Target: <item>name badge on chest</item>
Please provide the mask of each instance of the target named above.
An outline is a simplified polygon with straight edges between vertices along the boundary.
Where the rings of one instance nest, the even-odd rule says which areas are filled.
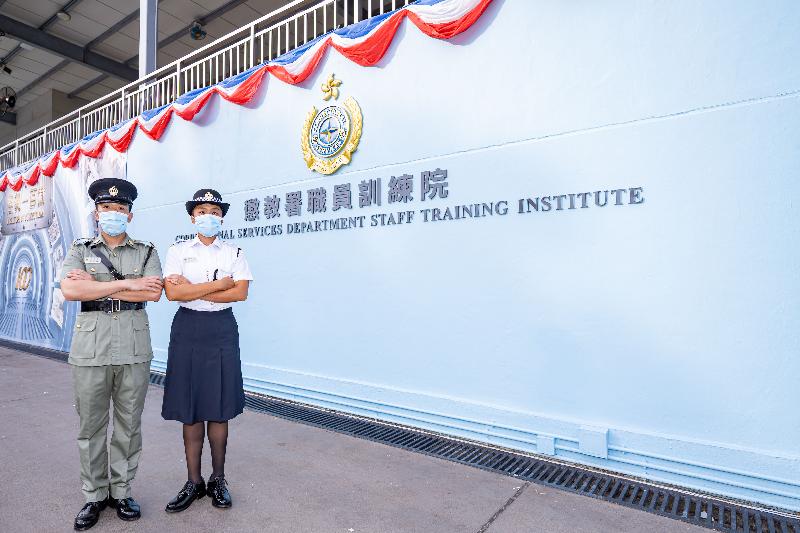
[[[85,264],[100,264],[101,262],[100,258],[98,257],[85,257],[84,260]]]

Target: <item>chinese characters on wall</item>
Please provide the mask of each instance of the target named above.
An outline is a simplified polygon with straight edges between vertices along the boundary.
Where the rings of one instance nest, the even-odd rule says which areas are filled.
[[[268,220],[279,218],[282,214],[288,217],[298,217],[305,213],[314,214],[327,213],[329,208],[331,213],[343,210],[352,210],[355,205],[361,208],[382,205],[383,178],[361,180],[357,192],[352,190],[350,183],[336,184],[331,188],[330,195],[327,187],[317,187],[304,190],[290,191],[281,196],[271,195],[262,198],[245,199],[244,208],[246,222],[253,222],[261,219]],[[408,203],[414,200],[414,195],[419,194],[420,201],[432,200],[436,198],[444,199],[448,197],[447,170],[437,168],[433,171],[421,172],[419,179],[418,194],[415,189],[414,175],[406,174],[391,177],[388,181],[386,200],[388,204]],[[355,203],[353,198],[354,192],[358,195]]]
[[[4,215],[2,229],[4,235],[48,227],[51,222],[53,214],[52,201],[52,178],[42,178],[34,185],[21,187],[20,191],[14,191],[10,187],[6,189],[3,201],[3,209]]]
[[[246,199],[243,206],[244,220],[248,226],[222,230],[220,237],[228,239],[262,237],[310,233],[314,232],[411,224],[417,221],[424,223],[506,216],[510,211],[520,215],[625,205],[636,205],[644,202],[643,189],[638,187],[535,196],[517,199],[513,202],[498,200],[464,203],[453,203],[447,169],[438,168],[417,174],[402,174],[384,178],[371,178],[352,183],[336,183]],[[177,239],[191,239],[194,235],[181,235]],[[371,208],[366,215],[359,212],[365,208]],[[386,211],[374,212],[377,207]],[[516,211],[511,206],[516,203]]]

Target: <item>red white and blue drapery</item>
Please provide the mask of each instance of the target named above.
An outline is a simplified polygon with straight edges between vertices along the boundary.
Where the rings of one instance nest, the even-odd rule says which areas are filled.
[[[301,83],[313,73],[328,48],[332,47],[345,57],[362,66],[373,66],[381,59],[391,43],[401,22],[407,18],[425,34],[438,39],[449,39],[468,29],[484,12],[491,0],[419,0],[407,6],[325,34],[273,60],[264,63],[214,85],[186,93],[171,104],[145,112],[134,118],[108,129],[92,133],[77,142],[42,157],[23,171],[16,174],[6,171],[0,179],[0,191],[10,188],[16,192],[24,185],[35,185],[41,175],[52,176],[59,164],[72,169],[81,157],[98,157],[106,145],[119,152],[126,152],[135,133],[138,129],[148,137],[155,140],[159,139],[175,114],[184,120],[192,120],[214,94],[218,94],[227,101],[241,105],[250,101],[256,93],[265,75],[269,74],[289,84]]]

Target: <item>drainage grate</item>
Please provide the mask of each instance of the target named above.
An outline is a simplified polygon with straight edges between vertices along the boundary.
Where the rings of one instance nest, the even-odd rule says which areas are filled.
[[[688,493],[606,473],[519,454],[424,432],[288,401],[246,393],[246,406],[255,411],[400,448],[514,477],[542,485],[592,497],[712,529],[727,532],[760,533],[800,533],[800,519],[707,496]],[[1,339],[0,346],[59,360],[66,361],[67,353],[25,345]],[[152,372],[150,378],[152,385],[164,386],[165,375],[161,373]]]
[[[282,400],[246,393],[246,406],[253,410],[290,420],[346,434],[507,475],[542,485],[596,498],[719,531],[751,533],[800,533],[800,519],[711,497],[683,492],[605,473],[523,455],[437,435]],[[152,373],[150,382],[163,386],[164,374]]]

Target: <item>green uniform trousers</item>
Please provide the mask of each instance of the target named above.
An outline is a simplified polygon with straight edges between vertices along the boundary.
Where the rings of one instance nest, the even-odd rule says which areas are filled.
[[[78,439],[81,467],[82,490],[87,502],[102,501],[110,494],[114,499],[123,499],[131,496],[130,482],[134,479],[142,449],[141,418],[149,382],[150,362],[132,364],[96,366],[72,366],[75,404],[80,420]],[[110,454],[107,445],[107,430],[109,419],[109,401],[113,401],[113,431],[110,444]],[[109,477],[109,454],[110,458],[110,482]]]

